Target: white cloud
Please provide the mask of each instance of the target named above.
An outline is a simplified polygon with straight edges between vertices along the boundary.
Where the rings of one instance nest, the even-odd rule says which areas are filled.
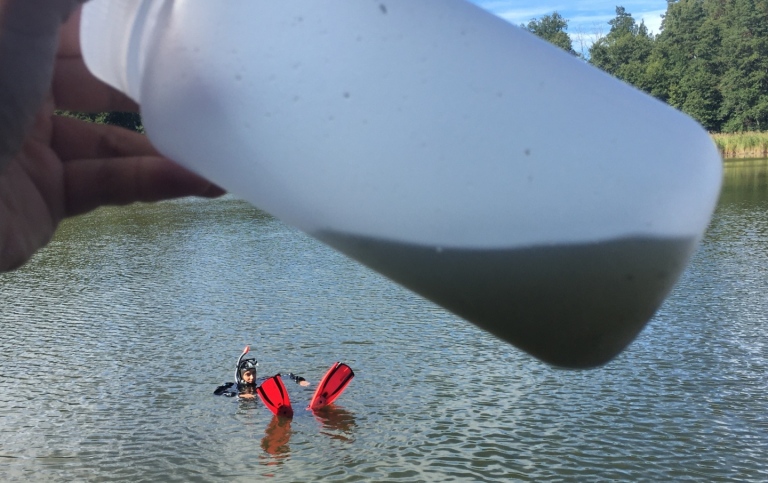
[[[661,30],[662,17],[661,16],[666,13],[666,9],[661,10],[655,10],[646,12],[636,15],[632,15],[637,19],[642,19],[649,31],[655,34],[659,34]]]
[[[546,7],[544,8],[532,8],[523,10],[519,9],[500,9],[496,11],[492,11],[494,14],[516,25],[522,24],[526,24],[533,19],[537,19],[550,14],[555,10]]]
[[[617,4],[621,4],[637,21],[644,20],[649,29],[657,34],[660,30],[661,16],[666,10],[666,0],[573,0],[567,3],[539,1],[533,0],[470,0],[475,4],[515,24],[526,23],[534,18],[538,18],[556,11],[569,21],[569,29],[574,27],[591,28],[595,25],[599,25],[608,31],[607,22],[615,17],[615,9]]]
[[[607,34],[610,28],[608,22],[615,17],[616,4],[623,5],[638,23],[642,20],[651,33],[659,34],[662,20],[661,15],[666,12],[666,0],[573,0],[567,3],[539,1],[533,0],[470,0],[475,4],[516,25],[524,24],[535,18],[539,18],[557,11],[569,22],[568,33],[570,34],[576,51],[587,50],[595,40]]]

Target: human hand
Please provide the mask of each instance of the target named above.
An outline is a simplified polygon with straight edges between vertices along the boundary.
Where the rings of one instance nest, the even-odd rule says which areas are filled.
[[[62,219],[87,212],[103,205],[118,205],[193,195],[210,197],[224,194],[221,189],[160,155],[144,136],[113,126],[100,125],[54,115],[54,108],[93,112],[134,110],[138,107],[124,96],[96,79],[87,70],[80,54],[79,37],[79,0],[0,0],[0,272],[18,268],[50,240]]]

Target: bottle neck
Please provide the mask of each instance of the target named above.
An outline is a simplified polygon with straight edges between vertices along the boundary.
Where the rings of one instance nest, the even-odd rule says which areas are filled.
[[[81,20],[81,47],[84,60],[88,68],[96,77],[125,94],[139,104],[141,96],[141,79],[149,42],[158,22],[162,10],[172,7],[172,0],[92,0],[84,5]]]

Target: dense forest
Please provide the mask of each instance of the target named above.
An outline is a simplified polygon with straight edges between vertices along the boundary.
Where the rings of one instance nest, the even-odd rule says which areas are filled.
[[[692,116],[711,132],[768,131],[768,0],[668,0],[667,12],[663,17],[660,34],[652,35],[642,21],[638,23],[624,7],[616,7],[616,17],[609,22],[610,31],[592,44],[584,60],[670,104]],[[555,12],[540,19],[534,19],[522,27],[575,55],[571,38],[566,33],[568,21]]]
[[[55,112],[60,115],[77,118],[86,121],[120,126],[137,132],[144,133],[144,130],[140,114],[129,112],[109,112],[93,113],[77,112],[60,110]]]

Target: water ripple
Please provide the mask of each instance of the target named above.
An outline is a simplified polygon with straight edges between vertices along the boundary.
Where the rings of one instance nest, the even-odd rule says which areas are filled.
[[[768,227],[765,198],[748,202],[726,196],[700,251],[674,293],[630,349],[604,368],[583,372],[555,370],[536,361],[232,197],[208,203],[190,200],[96,212],[65,223],[53,243],[21,271],[0,275],[4,309],[0,317],[0,479],[4,481],[222,481],[269,477],[281,481],[574,481],[730,481],[765,481],[768,446],[768,339],[765,329],[768,306]],[[291,422],[282,425],[257,403],[212,397],[213,387],[232,378],[231,367],[244,344],[252,344],[262,374],[296,372],[315,382],[334,360],[352,364],[358,376],[333,410],[315,416],[305,408],[313,389],[289,386],[296,414]]]

